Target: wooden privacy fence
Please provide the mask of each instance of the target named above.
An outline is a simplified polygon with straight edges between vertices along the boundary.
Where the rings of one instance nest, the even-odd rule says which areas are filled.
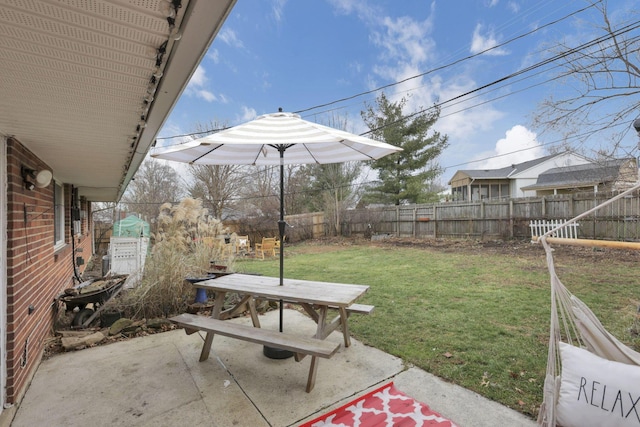
[[[592,209],[616,194],[599,192],[546,196],[542,197],[466,202],[453,202],[353,209],[341,213],[341,230],[343,236],[356,235],[386,234],[400,237],[422,238],[483,239],[526,239],[531,237],[531,220],[551,224],[573,218]],[[572,238],[640,242],[640,196],[636,193],[619,199],[591,215],[580,219],[580,226],[574,229]],[[330,227],[322,212],[285,216],[285,221],[292,226],[286,229],[287,239],[291,242],[328,236],[335,226]],[[262,231],[262,235],[275,236],[277,232],[275,228],[269,233]]]
[[[551,221],[574,217],[589,210],[612,197],[612,193],[579,193],[573,194],[526,198],[469,202],[455,202],[357,209],[344,212],[343,235],[356,234],[365,234],[370,224],[372,233],[385,234],[401,237],[428,238],[466,238],[495,239],[530,238],[530,221],[535,220]],[[636,193],[615,202],[591,216],[581,219],[577,232],[579,238],[630,241],[640,241],[640,197]]]

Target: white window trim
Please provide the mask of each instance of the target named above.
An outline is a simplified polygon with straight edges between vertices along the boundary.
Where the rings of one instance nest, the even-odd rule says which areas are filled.
[[[66,243],[65,240],[65,199],[64,184],[54,180],[54,201],[53,199],[54,207],[54,237],[60,230],[60,237],[54,241],[54,250],[58,250],[64,247]],[[56,197],[60,193],[60,200]]]

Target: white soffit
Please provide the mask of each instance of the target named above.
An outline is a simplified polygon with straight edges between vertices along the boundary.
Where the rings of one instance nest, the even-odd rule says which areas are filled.
[[[79,187],[80,194],[94,201],[114,201],[119,198],[147,152],[152,142],[236,0],[185,0],[172,2],[165,0],[0,0],[0,134],[14,137],[53,169],[55,179]],[[170,24],[173,18],[182,38],[178,41],[173,40]],[[144,102],[150,90],[154,100]]]

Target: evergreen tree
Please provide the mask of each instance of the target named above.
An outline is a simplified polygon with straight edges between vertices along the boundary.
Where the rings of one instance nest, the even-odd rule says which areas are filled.
[[[408,99],[404,98],[397,102],[392,102],[382,93],[376,100],[376,105],[368,105],[366,110],[361,113],[363,119],[371,131],[370,137],[402,148],[404,150],[371,162],[371,169],[378,171],[378,181],[368,187],[363,199],[364,203],[380,203],[400,205],[406,203],[423,203],[437,200],[437,195],[431,191],[433,180],[443,172],[436,159],[448,145],[448,137],[430,129],[440,116],[440,109],[435,107],[423,112],[410,116],[406,120],[403,109]]]

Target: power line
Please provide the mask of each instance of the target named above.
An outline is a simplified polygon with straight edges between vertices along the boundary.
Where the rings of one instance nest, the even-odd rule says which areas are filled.
[[[554,25],[577,14],[581,13],[596,5],[594,3],[570,13],[560,18],[545,24],[525,33],[516,36],[504,42],[479,52],[459,59],[449,63],[429,70],[420,74],[367,91],[363,92],[326,103],[293,112],[298,114],[339,103],[383,90],[406,82],[453,66],[476,57],[493,50],[498,49],[550,26]],[[220,128],[165,137],[159,137],[155,139],[162,140],[188,137],[221,131],[231,128],[229,127]]]
[[[534,64],[486,84],[414,113],[406,116],[398,120],[375,129],[370,130],[360,135],[366,135],[380,130],[388,126],[394,125],[403,121],[424,113],[434,108],[446,107],[449,105],[455,105],[461,102],[460,100],[472,94],[477,93],[476,98],[482,91],[519,76],[551,64],[554,62],[585,49],[592,47],[640,27],[637,21],[612,32],[575,47],[559,53]],[[583,11],[595,5],[592,4],[551,23],[545,24],[547,26],[560,21]],[[473,105],[458,111],[464,111],[510,95],[508,94],[486,101]],[[215,132],[229,128],[225,128],[189,134],[179,135],[182,137],[191,136],[197,134]],[[530,89],[558,78],[556,77],[520,90],[518,92]],[[526,76],[515,82],[523,81],[541,73],[541,72]],[[366,92],[343,99],[351,99],[366,94],[374,92],[376,90]],[[514,38],[509,41],[497,46],[498,47],[531,33],[530,32]],[[420,75],[424,75],[444,67],[439,67]],[[307,111],[320,107],[318,106],[299,111]],[[448,65],[453,65],[465,59],[463,58]],[[338,100],[324,105],[334,104],[342,100]],[[493,89],[485,92],[485,94],[498,89]],[[174,138],[179,136],[161,138],[164,139]],[[401,83],[402,82],[396,82],[390,86]],[[387,85],[382,87],[383,89],[391,85]],[[478,55],[478,54],[468,57],[470,58]],[[602,47],[601,50],[607,49]],[[410,80],[410,78],[402,81]]]
[[[379,87],[378,88],[363,92],[337,100],[300,110],[296,111],[297,114],[332,105],[383,90],[406,82],[418,78],[423,77],[432,73],[451,67],[460,63],[474,58],[496,49],[503,47],[515,41],[530,35],[550,26],[558,23],[568,18],[584,11],[596,5],[591,3],[590,5],[575,11],[558,19],[538,27],[532,30],[514,37],[504,42],[471,55],[459,59],[444,65],[440,66],[419,74],[406,78],[402,80]]]
[[[635,22],[604,36],[601,36],[591,41],[559,53],[551,57],[545,59],[537,63],[495,80],[491,82],[453,97],[443,102],[437,103],[430,107],[422,109],[395,121],[360,134],[365,135],[379,131],[388,126],[395,125],[418,115],[423,114],[430,110],[441,107],[456,100],[460,99],[472,94],[510,79],[554,62],[580,51],[599,44],[612,38],[629,32],[640,27],[640,20]]]

